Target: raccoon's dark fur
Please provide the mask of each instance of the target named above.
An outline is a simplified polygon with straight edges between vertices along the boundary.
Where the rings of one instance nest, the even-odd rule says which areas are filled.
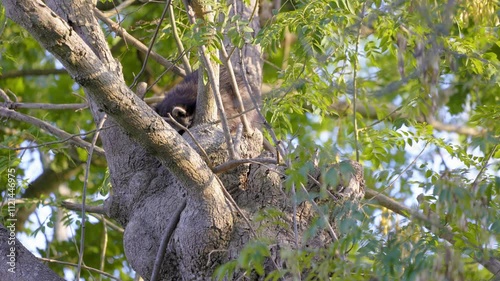
[[[198,70],[186,76],[182,82],[178,83],[175,87],[165,94],[165,98],[162,102],[158,103],[155,109],[158,114],[163,117],[168,117],[169,113],[178,123],[187,128],[191,127],[195,116],[198,84]],[[220,91],[230,130],[234,132],[240,123],[239,112],[237,108],[237,100],[231,84],[229,74],[225,68],[221,68],[220,75]],[[245,110],[253,109],[254,105],[246,88],[240,76],[236,75],[237,82]],[[253,110],[246,113],[247,118],[251,126],[255,128],[260,128],[260,122],[256,111]],[[183,129],[178,127],[172,122],[167,119],[167,122],[180,133],[183,134]]]

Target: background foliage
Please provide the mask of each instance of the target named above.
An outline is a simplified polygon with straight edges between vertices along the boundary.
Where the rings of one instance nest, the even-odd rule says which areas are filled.
[[[280,139],[287,143],[294,161],[287,173],[286,189],[307,182],[307,174],[315,163],[331,163],[339,159],[359,160],[365,167],[366,188],[389,196],[424,215],[418,220],[400,208],[383,206],[376,200],[367,198],[339,227],[344,234],[338,243],[322,248],[284,249],[281,255],[291,266],[282,272],[275,272],[267,277],[274,280],[287,272],[306,279],[366,280],[373,276],[381,280],[488,280],[493,275],[477,261],[499,258],[498,243],[500,236],[500,160],[499,13],[499,2],[475,0],[449,1],[319,1],[285,1],[279,8],[267,11],[274,17],[262,17],[263,28],[251,39],[248,27],[236,18],[226,21],[225,30],[240,44],[260,44],[264,53],[265,115]],[[76,263],[81,215],[60,208],[60,202],[67,199],[80,200],[84,180],[82,165],[87,156],[85,151],[61,141],[33,125],[3,118],[0,130],[0,171],[15,166],[20,184],[19,195],[24,197],[24,207],[39,206],[18,234],[27,233],[26,243],[46,241],[36,252],[43,257]],[[61,68],[28,34],[6,18],[2,8],[0,20],[0,88],[21,103],[85,103],[83,92]],[[134,276],[127,264],[120,241],[121,232],[96,216],[87,227],[85,264],[129,281]],[[148,46],[161,14],[163,2],[129,6],[113,19]],[[71,134],[86,134],[96,127],[88,110],[49,110],[21,108],[17,111],[45,121]],[[126,82],[131,83],[143,65],[145,56],[104,26],[113,52],[122,65]],[[266,239],[249,242],[239,259],[222,266],[216,275],[230,274],[236,267],[262,274],[263,257],[269,256]],[[196,46],[204,37],[203,30],[195,34],[187,20],[183,6],[173,0],[177,28],[192,65],[196,65]],[[90,205],[98,205],[109,190],[105,160],[96,158],[92,164],[88,188]],[[179,80],[173,74],[152,60],[148,60],[147,67],[141,78],[150,85],[159,80],[150,92],[158,95]],[[173,24],[168,20],[164,20],[153,50],[174,62],[180,57],[172,35]],[[25,196],[33,180],[49,171],[58,175],[56,188],[33,196]],[[51,262],[51,267],[62,275],[71,276],[72,268]],[[55,228],[60,222],[70,226],[66,234],[59,237]],[[261,215],[268,220],[280,215],[270,206]],[[334,251],[346,252],[347,260],[334,259]],[[311,234],[325,226],[318,222],[311,225]],[[43,70],[45,75],[30,75],[30,70]],[[98,276],[95,272],[85,271],[81,277]],[[43,170],[30,169],[31,165],[42,163]],[[6,177],[1,177],[0,184],[5,187]],[[263,0],[262,7],[273,6]],[[335,181],[327,174],[325,180]]]

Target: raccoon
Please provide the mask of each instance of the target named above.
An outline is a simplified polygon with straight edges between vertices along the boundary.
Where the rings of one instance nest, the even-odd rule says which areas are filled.
[[[196,113],[196,107],[198,83],[198,69],[185,77],[183,81],[179,83],[172,89],[166,93],[163,101],[157,104],[155,109],[158,114],[163,117],[168,117],[168,114],[185,128],[191,127]],[[230,76],[225,68],[221,68],[220,75],[220,93],[231,132],[235,132],[236,129],[241,122],[239,117],[238,102],[230,81]],[[253,109],[254,105],[241,77],[236,75],[237,82],[245,110]],[[250,124],[254,128],[260,128],[258,116],[256,110],[252,110],[246,113],[247,118]],[[174,123],[166,119],[169,124],[181,134],[185,131],[181,128]]]

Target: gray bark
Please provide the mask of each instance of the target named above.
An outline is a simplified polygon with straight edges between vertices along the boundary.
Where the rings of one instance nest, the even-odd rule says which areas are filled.
[[[3,281],[37,280],[52,280],[56,281],[64,279],[59,276],[46,265],[39,260],[15,238],[15,224],[7,224],[8,229],[0,224],[0,270],[1,274],[0,279]]]

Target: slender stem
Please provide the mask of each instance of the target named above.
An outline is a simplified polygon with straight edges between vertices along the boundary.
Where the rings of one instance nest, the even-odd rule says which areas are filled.
[[[75,280],[80,280],[80,276],[83,262],[84,247],[85,241],[85,229],[86,217],[85,213],[86,201],[86,196],[88,180],[89,176],[92,157],[93,152],[100,132],[100,130],[103,126],[107,118],[107,115],[104,115],[99,124],[91,144],[90,151],[89,149],[87,160],[85,172],[85,178],[82,193],[82,202],[81,213],[82,217],[81,224],[81,231],[80,248],[78,262],[77,272],[77,276]]]
[[[245,112],[245,108],[243,102],[236,79],[232,65],[229,59],[229,57],[224,47],[222,47],[220,50],[222,54],[226,67],[231,79],[231,83],[236,97],[238,102],[238,109],[241,113]],[[245,114],[241,114],[240,117],[245,132],[251,132],[251,128]],[[221,45],[223,46],[223,42],[221,40]]]
[[[158,35],[162,23],[171,4],[171,0],[168,0],[164,9],[161,16],[152,38],[150,44],[146,53],[146,58],[145,56],[144,62],[141,69],[137,75],[136,75],[132,84],[130,87],[132,88],[138,81],[138,80],[146,68],[148,60],[154,44]]]
[[[173,5],[169,5],[169,11],[168,9],[170,22],[172,26],[172,34],[175,41],[185,69],[187,74],[191,73],[192,71],[189,61],[186,55],[184,47],[177,31],[177,27],[174,14]]]
[[[140,52],[149,54],[153,59],[161,65],[169,69],[172,69],[175,73],[184,77],[186,74],[184,70],[177,66],[172,63],[157,53],[153,51],[127,32],[125,29],[115,22],[107,18],[102,12],[97,9],[94,9],[94,14],[102,21],[113,31],[119,36],[123,38],[124,41],[128,44],[130,44],[139,50]]]
[[[359,45],[362,23],[365,12],[365,7],[366,3],[363,3],[361,14],[361,19],[359,23],[355,47],[355,53],[353,59],[353,114],[354,136],[356,156],[356,161],[359,162],[359,134],[357,120],[356,116],[357,114],[357,97],[358,93],[357,80],[357,75],[358,61],[357,57],[359,49]]]
[[[167,246],[174,231],[176,227],[180,220],[180,217],[187,204],[185,199],[177,209],[175,213],[171,216],[170,221],[168,224],[163,237],[160,244],[156,257],[152,273],[150,280],[155,281],[158,279],[159,272],[162,264]]]

